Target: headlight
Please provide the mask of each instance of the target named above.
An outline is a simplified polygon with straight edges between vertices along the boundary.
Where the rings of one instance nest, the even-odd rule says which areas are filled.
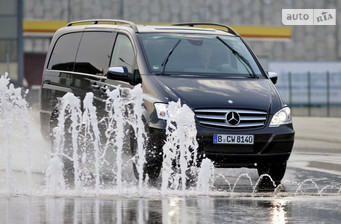
[[[270,127],[279,127],[280,125],[292,123],[292,119],[291,112],[290,108],[286,107],[278,111],[273,117],[269,126]]]
[[[156,110],[157,116],[160,119],[167,120],[169,118],[168,113],[168,109],[167,111],[168,105],[169,104],[161,103],[155,103],[154,105]]]

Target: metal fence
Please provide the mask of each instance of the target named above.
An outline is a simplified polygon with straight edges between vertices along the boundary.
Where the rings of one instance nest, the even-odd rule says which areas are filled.
[[[337,117],[341,117],[341,74],[328,72],[322,73],[313,72],[299,73],[292,73],[290,72],[286,74],[280,74],[276,85],[285,103],[291,107],[294,115],[303,116],[318,116]]]

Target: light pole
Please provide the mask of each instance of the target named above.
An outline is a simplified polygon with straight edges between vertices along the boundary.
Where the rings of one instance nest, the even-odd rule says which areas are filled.
[[[23,33],[23,0],[18,0],[17,3],[17,16],[18,20],[17,25],[17,52],[18,72],[18,85],[22,86],[23,85],[24,73],[24,56]]]
[[[67,9],[67,21],[70,22],[71,20],[71,0],[68,0]]]
[[[124,0],[120,0],[120,16],[123,21],[124,18]]]

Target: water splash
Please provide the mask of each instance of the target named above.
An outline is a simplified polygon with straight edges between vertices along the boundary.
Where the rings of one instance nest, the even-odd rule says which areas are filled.
[[[319,192],[319,188],[316,183],[317,182],[315,182],[311,179],[307,179],[305,180],[300,184],[299,185],[294,194],[296,196],[297,194],[301,189],[303,185],[307,182],[311,182],[313,185],[317,190],[317,192]]]
[[[73,170],[64,166],[64,173],[68,171],[73,174],[73,178],[74,189],[77,194],[84,190],[89,190],[88,186],[94,181],[95,194],[99,195],[101,188],[108,183],[104,183],[106,177],[115,176],[117,181],[112,183],[117,189],[119,194],[122,194],[124,188],[123,183],[123,170],[125,166],[122,155],[124,146],[127,143],[125,138],[127,126],[131,127],[136,138],[137,146],[136,155],[133,156],[139,175],[138,193],[142,196],[145,185],[143,181],[149,179],[143,177],[143,169],[145,161],[145,144],[146,136],[142,114],[142,90],[140,85],[131,90],[118,88],[112,91],[107,91],[108,98],[105,103],[105,110],[106,114],[101,114],[101,119],[99,120],[94,102],[94,97],[92,93],[88,93],[82,102],[83,106],[83,114],[80,106],[81,104],[80,100],[71,93],[67,93],[60,101],[57,115],[58,125],[54,129],[54,154],[53,158],[57,157],[62,158],[62,161],[72,163]],[[99,126],[104,126],[106,142],[102,143]],[[47,179],[53,177],[47,175]]]
[[[170,102],[168,106],[169,119],[167,121],[166,131],[167,139],[163,149],[162,183],[162,193],[166,193],[170,182],[172,189],[177,189],[181,186],[182,193],[185,193],[188,176],[193,174],[193,169],[196,165],[197,152],[198,144],[196,140],[196,129],[193,111],[186,105],[181,106],[180,100],[177,102]]]
[[[258,179],[256,183],[253,188],[252,197],[254,197],[254,195],[257,189],[257,187],[263,178],[269,178],[269,179],[275,189],[276,187],[276,185],[274,181],[271,177],[270,175],[266,174],[262,174]]]
[[[49,167],[47,169],[45,178],[48,191],[52,192],[55,196],[58,195],[59,192],[64,192],[66,187],[64,178],[63,173],[63,168],[64,166],[62,160],[59,158],[60,157],[56,155],[51,159]]]
[[[231,191],[231,197],[233,192],[234,192],[234,190],[238,183],[242,176],[243,177],[247,177],[250,182],[250,186],[253,187],[252,179],[251,178],[248,174],[249,173],[245,173],[240,175],[239,175],[233,186],[232,190]]]
[[[92,133],[92,136],[90,136],[90,139],[93,145],[94,150],[95,164],[95,190],[97,196],[99,194],[100,186],[100,164],[99,160],[100,154],[100,132],[98,126],[98,121],[96,113],[96,108],[93,104],[93,93],[87,93],[85,98],[83,102],[84,106],[84,111],[82,117],[82,123],[87,134]]]
[[[141,85],[137,85],[131,92],[130,97],[131,97],[131,101],[133,105],[133,110],[134,114],[133,119],[133,126],[132,124],[137,141],[137,157],[135,156],[137,159],[136,166],[137,164],[137,169],[139,176],[138,184],[139,188],[139,195],[142,196],[143,192],[144,169],[144,165],[146,161],[145,157],[146,153],[145,146],[146,145],[145,140],[146,140],[145,125],[143,122],[143,117],[142,106],[143,102],[142,97],[142,90]]]
[[[274,190],[273,195],[273,197],[276,197],[280,191],[284,189],[284,185],[283,184],[279,184]]]
[[[213,184],[214,174],[214,165],[212,161],[210,159],[206,158],[204,160],[203,158],[199,171],[197,185],[197,191],[198,191],[206,195],[208,194],[212,184]]]
[[[74,182],[74,186],[76,193],[80,193],[81,189],[80,171],[78,151],[78,141],[81,122],[82,115],[80,107],[80,100],[71,93],[66,93],[62,98],[58,107],[58,125],[53,129],[54,135],[54,151],[55,153],[53,157],[58,157],[70,164],[71,162],[73,169],[69,170],[70,182],[71,182],[73,176]],[[50,178],[54,178],[51,175]]]
[[[130,159],[135,165],[138,176],[138,191],[141,196],[143,193],[144,185],[147,181],[149,177],[144,177],[144,173],[146,136],[143,120],[142,97],[142,88],[140,84],[131,89],[118,88],[112,91],[107,90],[106,110],[107,114],[104,119],[106,124],[106,131],[105,133],[107,141],[104,148],[105,148],[105,155],[108,150],[113,150],[116,157],[115,170],[113,170],[116,177],[116,185],[119,193],[123,192],[123,173],[125,166],[123,157],[124,151],[124,146],[129,140],[129,147],[131,147],[131,141],[133,138],[136,143],[135,155]],[[124,137],[128,134],[128,138]],[[131,153],[129,148],[129,154]]]
[[[124,103],[120,93],[120,89],[116,89],[112,91],[107,91],[108,98],[106,101],[106,109],[108,122],[107,123],[107,129],[105,133],[107,141],[105,147],[106,152],[110,146],[114,146],[116,149],[116,173],[116,182],[119,193],[122,193],[123,189],[122,179],[123,173],[122,169],[123,165],[122,153],[123,149],[124,139],[124,111],[120,108]]]
[[[324,191],[329,188],[331,187],[331,185],[327,185],[325,186],[318,192],[320,196],[324,196],[322,195],[323,191]]]
[[[219,174],[219,176],[218,174],[213,182],[215,183],[219,178],[223,179],[224,182],[228,184],[230,193],[232,190],[231,185],[229,181],[227,179],[223,174]]]
[[[1,76],[0,81],[0,127],[6,132],[4,133],[5,139],[5,151],[0,152],[3,156],[7,152],[6,167],[7,195],[11,196],[13,192],[12,179],[12,144],[11,140],[12,136],[11,130],[18,129],[16,130],[21,130],[19,138],[23,139],[23,147],[26,152],[26,170],[28,187],[27,191],[30,196],[32,193],[32,177],[30,153],[31,149],[30,142],[30,119],[29,115],[28,104],[25,99],[28,89],[24,94],[21,88],[16,88],[11,84],[7,73],[3,76]]]

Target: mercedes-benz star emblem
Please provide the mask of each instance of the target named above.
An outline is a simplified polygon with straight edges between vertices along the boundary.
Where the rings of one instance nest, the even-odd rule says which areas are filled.
[[[233,111],[232,111],[226,114],[226,120],[228,124],[233,125],[234,125],[234,126],[239,124],[240,122],[240,116],[237,112]]]

